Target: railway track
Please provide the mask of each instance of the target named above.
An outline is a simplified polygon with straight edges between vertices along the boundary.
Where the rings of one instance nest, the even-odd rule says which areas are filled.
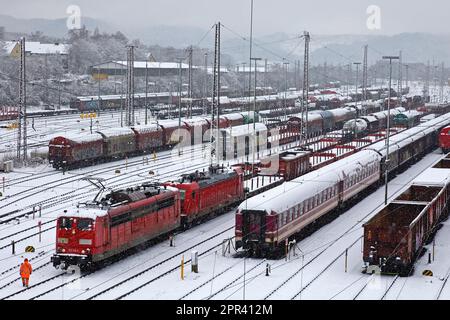
[[[324,268],[311,280],[304,286],[301,289],[301,290],[296,293],[292,296],[291,300],[294,300],[316,280],[328,270],[338,259],[344,255],[347,250],[355,245],[361,238],[360,236],[356,241],[355,241],[348,247],[344,250],[336,257]]]
[[[264,259],[263,260],[254,266],[247,270],[246,271],[244,275],[244,273],[237,277],[233,280],[222,287],[218,290],[206,297],[206,300],[210,300],[214,297],[223,292],[233,287],[233,285],[237,283],[241,278],[245,278],[245,274],[247,273],[250,273],[261,265],[268,260]],[[180,300],[184,298],[183,296]]]
[[[76,198],[70,195],[64,198],[58,197],[54,203],[43,208],[47,209],[56,205],[64,204],[66,200],[74,201],[78,198],[83,199],[87,197],[84,195],[80,195]],[[15,244],[19,243],[36,236],[39,235],[39,232],[32,234],[17,240],[15,240]],[[27,230],[30,230],[38,226],[33,226],[14,233],[12,235],[4,237],[0,240],[4,240],[9,238],[11,236],[16,235],[22,233]],[[12,246],[12,243],[5,244],[7,245],[0,246],[0,250],[3,250]],[[41,234],[56,228],[56,226],[52,226],[41,231]],[[56,219],[51,219],[53,220],[48,221],[41,225],[48,224],[52,223],[56,221]],[[9,222],[9,221],[17,219],[17,215],[16,217],[5,220]],[[204,165],[197,167],[191,167],[194,169],[199,169]],[[185,169],[179,169],[175,173],[181,172]],[[121,185],[114,185],[111,187],[116,188]],[[84,193],[92,193],[90,190]],[[175,172],[171,172],[167,174],[170,175]],[[30,214],[30,212],[22,214]]]
[[[398,280],[399,276],[400,275],[396,275],[393,280],[385,291],[380,299],[380,300],[384,300],[389,292],[396,282]]]
[[[96,293],[88,298],[88,300],[92,300],[101,296],[108,292],[121,286],[129,281],[146,273],[158,267],[176,259],[180,257],[180,255],[187,251],[197,247],[202,244],[204,244],[218,237],[224,233],[234,228],[234,225],[205,239],[190,246],[186,248],[182,248],[175,253],[164,259],[144,269],[138,273],[132,275],[128,277],[124,280],[118,282],[111,286]],[[73,282],[89,276],[102,269],[108,266],[104,266],[91,272],[85,273],[80,276],[75,278],[69,282],[60,284],[48,290],[42,292],[32,297],[31,300],[37,299],[44,296]],[[142,285],[143,286],[165,276],[165,275],[169,274],[175,270],[180,267],[177,262],[176,267],[170,269],[160,274],[155,278]],[[215,248],[221,244],[208,248],[198,255],[201,256],[211,251]],[[124,297],[127,295],[140,289],[141,288],[135,288],[128,293],[123,295]],[[184,264],[188,264],[191,260],[187,260]],[[130,254],[125,257],[127,258],[134,254],[135,253]],[[95,288],[91,288],[84,293],[88,292]]]
[[[229,266],[220,272],[216,274],[212,277],[195,288],[191,290],[180,298],[179,300],[180,300],[184,299],[205,286],[221,276],[227,272],[233,269],[236,265],[240,264],[240,261],[236,262],[230,266]]]
[[[83,177],[89,176],[89,174],[100,174],[110,172],[110,166],[108,169],[94,170],[86,172],[79,176],[66,178],[64,182],[57,181],[57,185],[47,186],[42,190],[29,194],[0,207],[1,209],[34,195],[62,186],[66,184],[75,182],[79,180],[81,175]],[[72,190],[68,192],[54,196],[45,200],[41,201],[25,206],[22,210],[36,208],[42,206],[43,209],[46,203],[54,201],[59,201],[67,196],[72,197],[72,194],[92,186],[87,184],[80,188]],[[126,176],[116,176],[104,179],[107,183],[115,180],[120,181],[126,180],[131,178],[133,173],[139,173],[150,170],[156,170],[167,167],[167,163],[158,162],[158,164],[144,169],[140,168],[130,171],[128,171]],[[14,219],[23,217],[27,215],[33,214],[33,210],[20,214],[22,215],[15,216],[6,220],[1,220],[0,224],[7,223],[14,220]],[[21,210],[14,210],[0,215],[0,219],[10,216],[21,211]],[[133,166],[142,165],[142,159],[134,161],[131,165]],[[202,166],[197,166],[193,168],[189,168],[189,170],[194,170],[202,167],[206,164],[202,164]],[[194,154],[195,155],[201,154],[203,150],[196,150]],[[171,155],[169,155],[160,160],[169,159]],[[125,167],[125,164],[118,167],[121,168]],[[28,191],[34,190],[36,188],[30,188]],[[180,170],[172,172],[175,174],[175,172],[180,172]],[[117,169],[117,165],[112,167]],[[186,168],[181,170],[186,171]]]

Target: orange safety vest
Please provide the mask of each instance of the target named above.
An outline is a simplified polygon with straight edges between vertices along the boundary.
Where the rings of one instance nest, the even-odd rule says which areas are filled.
[[[31,273],[32,273],[32,267],[30,263],[29,262],[25,262],[21,264],[20,270],[20,274],[22,278],[29,278]]]

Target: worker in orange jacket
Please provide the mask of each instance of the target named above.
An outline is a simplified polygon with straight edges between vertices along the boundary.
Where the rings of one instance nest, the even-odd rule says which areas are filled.
[[[28,287],[29,283],[29,278],[32,272],[32,267],[27,258],[25,258],[23,263],[21,264],[20,269],[20,275],[22,279],[22,282],[24,287]]]

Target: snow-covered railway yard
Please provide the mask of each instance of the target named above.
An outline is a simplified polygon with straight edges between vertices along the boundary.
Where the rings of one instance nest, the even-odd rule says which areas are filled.
[[[204,144],[182,149],[182,158],[177,157],[177,149],[158,152],[156,158],[151,155],[134,157],[65,172],[58,171],[47,165],[20,168],[0,176],[0,189],[4,194],[0,199],[0,299],[63,299],[67,300],[142,299],[216,299],[220,300],[235,299],[265,300],[284,299],[342,299],[347,300],[378,299],[450,299],[450,290],[447,283],[450,273],[450,258],[447,259],[450,242],[446,233],[450,226],[446,220],[436,236],[433,262],[429,264],[427,254],[417,260],[414,274],[406,278],[384,275],[368,275],[362,273],[362,249],[363,223],[369,220],[384,203],[384,189],[379,188],[335,219],[296,244],[295,250],[291,250],[288,257],[276,260],[248,257],[234,250],[235,209],[174,235],[175,246],[170,246],[167,238],[161,239],[144,248],[127,252],[125,256],[95,270],[81,273],[71,266],[68,271],[56,270],[50,261],[56,246],[56,217],[64,211],[72,209],[80,202],[91,200],[99,190],[84,179],[90,177],[101,178],[108,188],[125,188],[147,182],[164,182],[177,178],[182,174],[205,170],[209,166],[208,145]],[[40,124],[41,131],[36,144],[44,143],[58,132],[71,135],[89,131],[90,119],[79,119],[79,114],[37,119],[35,125]],[[392,198],[402,192],[415,177],[443,155],[436,150],[390,181],[389,197]],[[20,263],[27,257],[34,267],[29,289],[22,287],[19,275]],[[99,129],[119,125],[120,113],[102,113],[97,125]],[[14,133],[1,128],[6,133],[0,141],[0,152],[7,153],[14,149]],[[244,183],[251,190],[275,182],[280,178],[256,177]],[[312,140],[310,146],[315,151],[325,148],[339,156],[347,150]],[[199,273],[191,272],[191,251],[198,251]],[[360,148],[383,138],[370,136],[370,141],[348,143],[347,147]],[[328,159],[326,156],[310,160],[313,167]],[[225,166],[247,160],[243,158],[225,162]],[[434,271],[432,277],[421,275],[427,269]],[[284,150],[293,145],[275,147],[273,152]],[[27,246],[33,246],[36,252],[25,252]],[[184,279],[180,279],[183,260]]]
[[[155,161],[143,162],[142,157],[130,158],[126,166],[125,160],[62,173],[49,168],[33,173],[25,169],[12,173],[6,188],[6,196],[0,202],[2,214],[0,229],[0,298],[18,299],[251,299],[423,299],[450,298],[450,291],[445,285],[450,265],[445,252],[450,243],[445,236],[448,223],[437,233],[435,262],[427,264],[427,256],[422,257],[416,264],[416,271],[411,277],[398,279],[393,276],[361,274],[362,258],[361,248],[362,226],[383,203],[383,189],[378,189],[337,218],[297,244],[296,255],[291,251],[289,259],[271,260],[248,258],[234,252],[222,254],[222,242],[234,236],[234,210],[176,235],[174,247],[170,247],[167,239],[141,251],[135,252],[94,272],[85,274],[66,272],[55,269],[49,261],[55,246],[55,218],[58,212],[94,196],[97,190],[81,178],[90,175],[106,179],[109,186],[123,186],[137,184],[151,179],[150,170],[161,181],[169,180],[181,174],[205,167],[208,163],[201,146],[197,146],[188,161],[174,161],[170,159],[170,151],[160,153]],[[412,179],[443,155],[436,150],[390,182],[390,196],[400,193]],[[28,257],[35,267],[30,288],[22,289],[17,269],[24,257]],[[191,250],[199,251],[199,273],[193,273],[190,269]],[[185,263],[184,280],[180,280],[180,265],[183,254]],[[433,269],[434,277],[422,277],[422,269]],[[24,253],[24,248],[29,245],[35,246],[35,253]],[[34,220],[31,210],[42,204],[41,218],[36,208]],[[39,241],[37,222],[42,221],[41,241]],[[12,254],[11,240],[15,241],[16,255]],[[266,276],[266,264],[270,265],[270,275]],[[345,272],[345,254],[347,250],[347,272]],[[19,216],[24,211],[29,213],[25,216]],[[121,170],[120,174],[114,173],[117,168]]]

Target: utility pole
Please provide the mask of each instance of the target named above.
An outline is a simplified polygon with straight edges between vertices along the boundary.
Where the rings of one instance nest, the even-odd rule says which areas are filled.
[[[124,90],[124,84],[123,86],[124,80],[124,73],[123,62],[121,65],[121,94],[120,99],[121,97],[120,112],[120,126],[123,127],[123,116],[124,102],[123,98]]]
[[[288,89],[287,76],[289,61],[288,63],[284,57],[283,59],[283,63],[285,76],[284,97],[283,106],[284,104],[284,119],[286,122],[287,118],[287,91]]]
[[[268,61],[266,57],[264,67],[264,95],[266,95],[267,85],[267,77],[268,65]]]
[[[430,63],[428,60],[427,64],[426,73],[426,77],[423,90],[423,94],[425,102],[428,102],[429,92],[429,86],[430,68]]]
[[[409,88],[409,65],[407,64],[405,64],[405,82],[406,88]]]
[[[192,83],[193,85],[192,78],[192,74],[193,54],[193,50],[192,46],[190,46],[187,51],[188,51],[188,90],[189,106],[189,110],[187,113],[187,118],[191,118],[192,116]]]
[[[27,159],[27,126],[26,103],[26,62],[25,58],[26,54],[25,39],[23,36],[19,41],[20,45],[20,67],[19,74],[20,72],[19,91],[19,101],[18,124],[18,130],[17,153],[17,159],[21,161],[21,156],[22,138],[23,140],[23,155],[22,160],[25,162]]]
[[[402,107],[402,69],[402,52],[400,49],[399,56],[399,60],[398,79],[398,89],[397,87],[398,92],[397,97],[398,95],[398,106],[401,107]]]
[[[256,121],[253,121],[253,133],[252,142],[253,147],[252,148],[252,179],[254,175],[255,152],[256,147],[257,149],[256,142],[257,144],[256,137]],[[253,110],[255,116],[256,114],[256,100],[257,92],[256,94],[257,82],[257,61],[262,60],[263,59],[259,58],[252,57],[251,60],[253,60],[255,64],[254,74],[255,72],[254,81],[254,95]]]
[[[386,142],[386,154],[389,155],[389,149],[390,127],[390,106],[391,96],[392,74],[392,60],[398,60],[401,58],[398,56],[384,56],[381,58],[390,60],[389,61],[389,82],[388,103],[388,113],[387,117]],[[389,156],[387,156],[385,162],[385,205],[387,205],[388,195],[388,184],[389,162]]]
[[[100,113],[101,105],[101,95],[100,97],[101,89],[101,83],[100,85],[101,78],[100,73],[100,69],[101,68],[97,67],[97,72],[98,90],[98,97],[97,112]],[[59,91],[60,91],[59,89],[59,85],[58,88]],[[59,97],[60,96],[60,92],[59,93]]]
[[[144,101],[145,107],[145,125],[147,125],[148,121],[148,84],[148,62],[149,56],[147,56],[146,59],[145,84],[145,103]]]
[[[439,96],[439,101],[440,103],[444,103],[444,77],[445,73],[444,68],[444,62],[442,62],[441,65],[440,83]]]
[[[349,89],[351,79],[350,81],[350,79],[352,70],[351,69],[351,65],[350,62],[347,66],[347,81],[346,92],[347,100],[351,99],[350,98],[350,94]]]
[[[211,149],[210,165],[217,164],[219,163],[219,157],[218,142],[220,137],[219,135],[220,131],[219,127],[220,101],[220,31],[221,25],[219,21],[215,26],[215,48],[214,52],[213,75],[213,92],[212,97],[211,120],[211,137],[210,141]]]
[[[437,73],[438,65],[434,65],[434,63],[433,62],[434,70],[434,82],[433,95],[434,99],[433,99],[436,104],[438,101],[438,96],[437,91],[438,93],[437,77]]]
[[[208,54],[207,51],[204,55],[204,59],[205,73],[204,77],[203,96],[203,114],[206,115],[207,113],[207,106],[208,88],[208,62],[207,57],[208,59]]]
[[[355,109],[354,126],[353,125],[354,132],[354,136],[356,136],[356,122],[358,111],[358,85],[359,67],[361,64],[361,62],[355,62],[352,64],[356,65],[356,79],[355,83],[356,97],[356,101],[355,105],[356,111]],[[362,109],[362,102],[361,104],[361,111]]]
[[[251,0],[250,23],[250,33],[249,52],[249,83],[248,90],[249,88],[248,97],[249,97],[248,112],[250,113],[251,90],[251,70],[252,60],[251,62],[252,55],[253,35],[253,12],[254,2],[255,1]]]
[[[179,62],[179,77],[178,96],[178,141],[177,145],[178,151],[178,156],[182,155],[181,154],[180,149],[180,145],[181,121],[181,112],[182,104],[181,106],[182,88],[182,64],[183,58],[178,58]]]
[[[130,126],[134,125],[134,46],[127,46],[128,50],[127,51],[127,82],[126,103],[126,126]]]
[[[308,136],[308,103],[309,81],[309,49],[310,35],[308,31],[304,31],[304,37],[305,45],[304,50],[303,79],[302,102],[301,106],[302,110],[301,126],[302,134],[302,143],[306,143]]]
[[[362,98],[363,102],[366,102],[367,98],[368,77],[368,45],[365,45],[364,48],[363,66],[362,85]],[[362,112],[364,112],[364,109],[362,109]]]

